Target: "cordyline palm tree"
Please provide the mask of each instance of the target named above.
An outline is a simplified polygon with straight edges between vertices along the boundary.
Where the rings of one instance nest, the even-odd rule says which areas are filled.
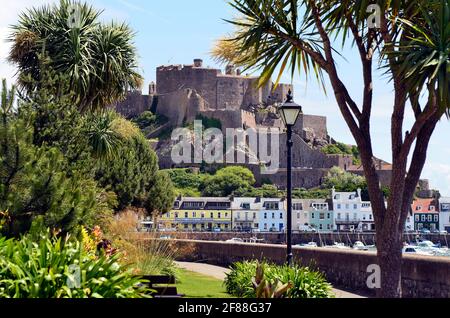
[[[31,9],[21,15],[18,23],[12,27],[13,31],[9,39],[12,44],[9,60],[18,66],[19,80],[19,86],[27,91],[36,89],[28,83],[39,81],[41,72],[40,67],[40,60],[42,56],[50,58],[50,67],[57,72],[67,75],[70,80],[70,86],[74,93],[75,101],[81,111],[101,109],[125,97],[127,91],[140,87],[142,83],[142,78],[137,72],[137,63],[136,50],[132,42],[134,34],[127,25],[114,23],[103,24],[98,21],[101,12],[88,5],[69,0],[61,0],[59,5],[47,6]],[[34,81],[29,80],[30,75]]]
[[[230,4],[240,13],[241,17],[230,21],[236,28],[234,33],[218,42],[213,53],[218,60],[251,69],[262,69],[261,84],[269,80],[278,68],[280,76],[288,67],[293,77],[296,71],[315,74],[321,83],[328,77],[338,106],[359,148],[376,224],[378,259],[381,270],[381,288],[378,292],[381,297],[401,297],[401,268],[403,232],[415,189],[425,164],[430,138],[438,122],[444,115],[449,115],[450,31],[450,0],[400,0],[396,1],[340,0],[233,0]],[[383,68],[393,84],[394,94],[391,120],[392,166],[391,194],[386,208],[373,156],[370,126],[373,103],[373,73],[377,59],[379,68]],[[333,48],[336,39],[346,42],[350,40],[362,64],[362,103],[356,103],[342,81],[336,62],[337,51]],[[405,111],[411,106],[415,116],[414,124],[408,129],[404,124]],[[373,19],[370,4],[379,5],[379,20]]]

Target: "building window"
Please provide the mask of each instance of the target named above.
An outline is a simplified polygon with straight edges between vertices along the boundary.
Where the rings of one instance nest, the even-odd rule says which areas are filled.
[[[429,207],[429,211],[434,211],[435,209],[435,207],[431,205]]]
[[[356,210],[358,208],[357,204],[354,204],[354,209]]]
[[[325,213],[320,213],[319,216],[320,220],[324,220],[325,218]]]
[[[272,213],[272,219],[275,219],[275,213]]]
[[[218,216],[219,220],[221,217],[221,213],[219,211]]]
[[[268,228],[268,226],[266,222],[264,225],[264,229],[267,230]]]
[[[327,219],[331,219],[331,214],[329,213],[327,213]]]
[[[225,218],[229,217],[228,216],[228,212],[225,212]]]
[[[180,217],[178,216],[178,212],[175,213],[175,218],[176,218]]]
[[[315,213],[312,213],[311,215],[313,220],[315,217]]]
[[[428,222],[432,222],[433,220],[433,216],[432,215],[428,215]]]
[[[341,218],[341,213],[338,213],[337,215],[337,219],[340,220]]]
[[[422,206],[421,205],[417,205],[419,206],[416,206],[416,211],[421,211],[422,210]]]
[[[347,205],[345,206],[348,211],[349,208],[349,204],[345,204]]]
[[[205,218],[205,213],[203,211],[201,214],[201,218]]]
[[[184,229],[188,229],[188,225],[186,223],[184,226]]]
[[[237,219],[240,219],[241,217],[241,215],[239,211],[236,216],[237,216]]]
[[[426,221],[426,215],[422,215],[421,219],[423,223],[424,222]]]
[[[372,220],[373,217],[372,214],[369,214],[369,220]]]
[[[267,219],[267,213],[264,213],[264,219]]]
[[[331,230],[331,225],[329,224],[327,224],[327,230]]]
[[[320,231],[321,230],[323,230],[323,225],[321,223],[319,226]]]
[[[300,213],[297,213],[297,219],[300,219]]]
[[[212,211],[210,214],[210,218],[213,219],[214,217],[214,215]]]
[[[337,209],[341,209],[341,204],[337,204]]]
[[[415,221],[418,222],[420,221],[420,215],[416,214],[418,215],[415,215]]]
[[[283,213],[280,213],[280,219],[283,219]]]
[[[195,217],[196,219],[196,212],[194,212],[192,214],[194,219]]]
[[[185,212],[185,218],[188,218],[188,212]]]
[[[434,215],[434,222],[439,222],[439,216],[438,215]]]
[[[256,213],[253,213],[253,219],[256,219]]]
[[[354,213],[353,218],[355,220],[357,220],[358,219],[357,214],[358,213]]]

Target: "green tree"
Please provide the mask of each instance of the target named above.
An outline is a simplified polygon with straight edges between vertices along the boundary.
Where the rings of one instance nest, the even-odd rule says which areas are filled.
[[[92,225],[111,211],[109,207],[106,193],[97,186],[96,182],[79,171],[73,170],[68,170],[68,165],[58,148],[45,146],[40,147],[33,144],[34,124],[26,119],[35,117],[31,115],[21,117],[10,107],[13,95],[11,91],[6,99],[2,98],[2,119],[0,130],[0,216],[2,227],[1,232],[7,236],[17,236],[27,232],[35,221],[45,227],[60,229],[64,234],[73,231],[81,224]],[[25,105],[23,109],[19,106],[19,112],[31,109]],[[1,96],[5,96],[5,84]]]
[[[256,182],[253,173],[248,169],[243,167],[237,166],[231,166],[218,170],[215,175],[209,176],[206,177],[202,185],[202,194],[205,196],[228,196],[234,193],[241,193],[250,190],[255,183]]]
[[[150,188],[150,189],[146,195],[146,199],[144,205],[148,213],[154,216],[160,215],[168,211],[172,208],[175,197],[175,190],[171,180],[167,172],[163,171],[158,171]]]
[[[132,42],[134,34],[127,25],[113,22],[107,24],[100,21],[101,12],[86,4],[70,0],[61,0],[59,5],[43,6],[29,10],[21,15],[17,24],[12,27],[12,33],[9,39],[12,44],[11,52],[9,58],[18,68],[20,86],[30,92],[37,88],[31,84],[39,82],[41,71],[41,55],[44,51],[50,59],[50,66],[56,73],[68,75],[70,84],[70,90],[74,91],[73,100],[80,110],[84,111],[88,109],[100,109],[125,97],[128,90],[138,88],[142,82],[142,78],[137,72],[137,63],[136,50]],[[34,78],[34,82],[27,81],[29,77]]]
[[[331,85],[338,107],[358,146],[372,204],[377,231],[378,262],[381,268],[381,286],[379,297],[401,297],[402,234],[414,192],[424,166],[430,139],[437,124],[444,114],[449,115],[450,95],[450,27],[450,0],[385,1],[335,0],[318,1],[308,0],[234,0],[230,3],[241,15],[231,22],[237,28],[233,35],[220,41],[213,52],[218,59],[248,69],[262,69],[260,84],[267,82],[275,71],[279,71],[277,82],[288,67],[292,76],[298,71],[308,74],[313,72],[325,88],[325,75]],[[392,158],[392,179],[390,187],[391,194],[386,207],[375,164],[371,136],[370,124],[372,115],[374,83],[373,76],[376,69],[376,59],[386,75],[390,78],[394,93],[392,115],[390,123]],[[354,99],[342,80],[343,68],[338,66],[338,44],[346,45],[349,40],[361,63],[361,91],[363,97],[360,104]],[[405,110],[410,106],[415,116],[411,128],[404,127]],[[374,13],[380,20],[374,19],[373,10],[368,10],[368,4],[377,4],[381,10]]]
[[[323,182],[321,187],[328,189],[334,188],[338,191],[347,192],[354,192],[358,189],[363,189],[367,188],[367,184],[364,177],[360,176],[347,172],[343,170],[338,167],[333,167],[328,173]]]
[[[117,155],[113,158],[107,158],[99,162],[96,174],[96,178],[101,186],[116,193],[118,198],[119,205],[118,209],[122,209],[132,204],[141,205],[145,202],[146,196],[155,180],[158,169],[157,158],[155,153],[151,148],[149,143],[142,135],[138,134],[122,141],[120,146],[117,151]]]

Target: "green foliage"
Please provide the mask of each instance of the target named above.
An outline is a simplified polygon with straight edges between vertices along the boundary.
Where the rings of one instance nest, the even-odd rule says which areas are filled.
[[[253,285],[255,290],[255,294],[256,298],[285,298],[288,294],[289,290],[294,285],[289,281],[283,285],[280,282],[278,278],[275,278],[274,281],[269,281],[265,276],[265,271],[264,273],[265,264],[257,264],[255,279],[254,277],[253,281]]]
[[[206,175],[204,174],[193,173],[190,169],[171,169],[167,171],[171,180],[177,189],[184,189],[188,188],[193,189],[199,189],[201,186]]]
[[[122,209],[129,205],[134,204],[141,205],[145,202],[147,194],[155,180],[158,169],[156,153],[151,149],[148,141],[142,136],[137,136],[123,141],[120,148],[117,151],[117,157],[99,162],[98,168],[96,172],[96,178],[102,186],[109,190],[113,191],[117,194],[119,205],[119,209]]]
[[[127,25],[113,22],[107,24],[100,21],[101,12],[86,4],[70,0],[61,0],[60,5],[42,6],[22,13],[17,24],[13,26],[10,40],[12,47],[9,59],[18,67],[19,77],[19,85],[30,92],[37,88],[34,84],[40,80],[42,58],[40,54],[45,52],[50,59],[50,67],[58,74],[64,74],[69,77],[70,85],[69,91],[74,91],[73,101],[80,110],[101,109],[125,97],[128,90],[138,88],[141,84],[142,78],[137,72],[137,57],[136,50],[132,42],[134,34]],[[75,8],[75,26],[68,22],[74,15],[70,8]],[[35,82],[29,82],[25,79],[31,77]]]
[[[100,112],[90,113],[86,119],[86,123],[88,127],[87,132],[88,143],[92,146],[93,155],[97,158],[114,158],[117,151],[120,146],[121,138],[117,132],[113,128],[114,121],[117,117],[117,113],[110,111],[98,111]]]
[[[248,169],[243,167],[237,166],[231,166],[218,170],[215,175],[207,176],[204,181],[202,187],[202,194],[205,196],[214,196],[221,197],[228,196],[234,193],[241,193],[250,190],[256,181],[252,172]]]
[[[367,185],[364,177],[360,176],[344,171],[338,167],[333,167],[328,173],[323,182],[322,187],[329,189],[334,188],[338,191],[349,192],[353,192],[359,189],[363,189],[367,187]]]
[[[137,117],[133,119],[132,118],[132,122],[136,124],[144,133],[149,133],[156,129],[160,126],[166,123],[168,120],[165,116],[157,114],[155,114],[150,111],[145,111]]]
[[[19,240],[0,238],[0,298],[132,298],[144,297],[145,290],[137,287],[142,281],[133,275],[125,268],[118,263],[118,255],[109,258],[84,251],[81,242],[51,238],[48,233],[40,236],[38,240],[34,240],[26,235]]]
[[[291,284],[291,288],[287,290],[285,297],[290,298],[328,298],[333,297],[331,290],[332,286],[327,282],[322,274],[307,267],[299,267],[298,265],[290,266],[280,266],[272,264],[263,263],[264,269],[263,274],[263,278],[259,277],[260,282],[264,279],[274,287],[276,281],[282,284]],[[259,265],[258,261],[246,261],[234,263],[224,282],[228,293],[237,297],[250,298],[254,298],[258,295],[254,285],[254,278],[257,274],[257,270]]]
[[[91,224],[100,218],[111,212],[105,199],[104,191],[98,187],[94,180],[85,175],[85,171],[74,169],[66,160],[60,150],[45,143],[39,146],[32,143],[36,132],[33,120],[36,116],[29,106],[33,102],[28,102],[19,108],[19,115],[11,110],[2,114],[3,119],[0,125],[0,209],[3,213],[0,217],[2,221],[2,233],[7,236],[17,236],[22,233],[26,233],[31,227],[34,220],[40,218],[40,223],[46,227],[57,228],[65,232],[73,231],[79,223]]]
[[[353,145],[353,146],[348,145],[341,143],[337,142],[339,143],[327,145],[321,149],[322,152],[326,154],[335,154],[348,155],[352,155],[353,157],[353,164],[357,165],[360,164],[360,156],[358,147]]]
[[[243,191],[236,191],[235,194],[236,196],[247,197],[257,197],[270,198],[274,198],[283,197],[283,192],[278,190],[278,189],[275,185],[265,184],[261,186],[263,187],[257,188],[243,189]]]
[[[211,118],[206,117],[200,114],[199,113],[196,117],[196,120],[198,120],[202,121],[203,126],[203,130],[204,129],[216,128],[221,130],[222,129],[222,125],[221,121],[217,119]]]
[[[173,202],[175,198],[176,194],[171,180],[168,173],[164,171],[158,171],[155,176],[153,183],[150,188],[150,189],[146,195],[146,199],[144,205],[148,213],[161,215],[162,214],[169,211],[173,206]]]
[[[300,199],[325,199],[329,198],[331,193],[329,189],[309,189],[311,190],[304,189],[300,188],[302,189],[294,189],[292,193],[293,197],[293,198]]]

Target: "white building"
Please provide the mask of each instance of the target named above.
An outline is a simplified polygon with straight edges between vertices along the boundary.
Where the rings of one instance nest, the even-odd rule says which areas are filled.
[[[450,233],[450,197],[443,197],[439,199],[439,206],[440,222],[439,226],[441,231],[445,230]]]
[[[292,229],[295,231],[305,231],[305,229],[308,229],[310,225],[310,221],[308,207],[308,200],[300,199],[293,199],[292,206],[293,211],[292,220]]]
[[[359,189],[355,192],[336,192],[334,188],[332,191],[332,198],[334,221],[337,231],[375,231],[375,225],[370,201],[363,201],[361,197],[361,190]]]
[[[233,198],[231,203],[232,215],[232,224],[233,230],[238,231],[251,231],[258,228],[257,220],[258,218],[257,216],[261,209],[261,200],[258,198]]]
[[[286,220],[286,212],[283,200],[278,198],[261,198],[261,204],[260,209],[254,226],[262,232],[282,232],[285,230]]]

